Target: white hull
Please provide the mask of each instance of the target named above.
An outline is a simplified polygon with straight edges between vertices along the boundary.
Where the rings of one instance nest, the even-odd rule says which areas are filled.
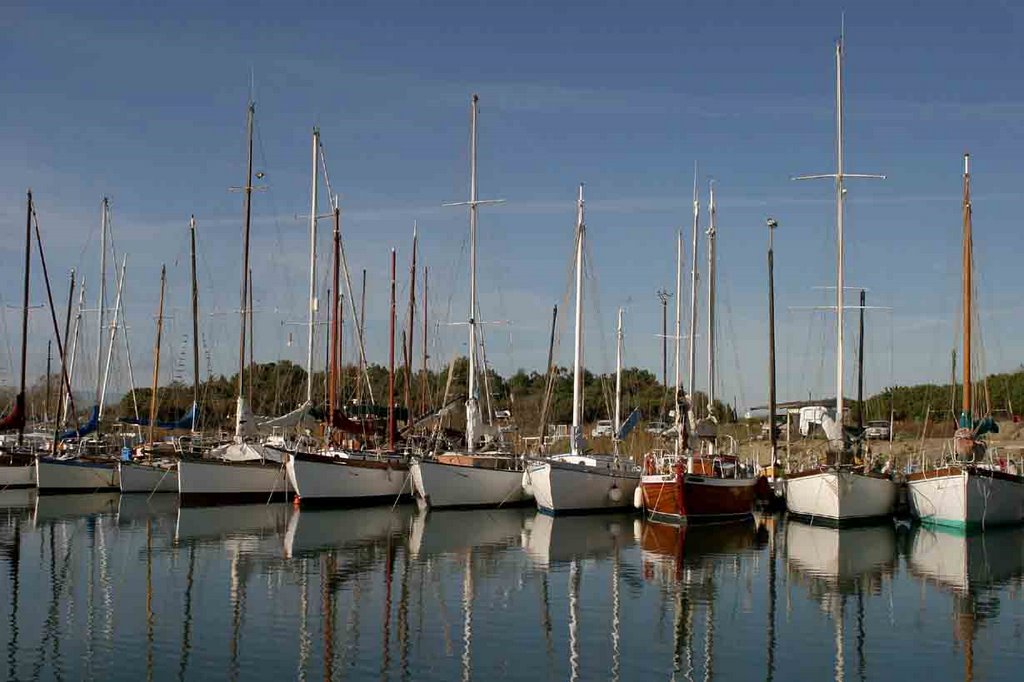
[[[284,465],[273,463],[264,464],[259,462],[231,463],[212,460],[196,460],[182,459],[178,465],[178,488],[182,504],[212,504],[254,502],[266,502],[275,498],[282,498],[291,492]]]
[[[908,481],[910,504],[913,515],[923,522],[960,528],[982,528],[988,525],[1012,524],[1024,522],[1024,479],[1010,480],[993,476],[980,475],[969,470],[949,471],[945,474]]]
[[[410,466],[414,493],[419,504],[433,508],[490,507],[520,504],[530,499],[522,488],[523,471],[496,469],[448,464],[431,461],[414,461]]]
[[[524,477],[528,479],[534,493],[538,509],[544,512],[553,513],[632,509],[634,493],[640,482],[640,473],[611,467],[595,466],[550,460],[532,464]]]
[[[393,502],[399,495],[412,493],[410,473],[405,467],[392,466],[378,467],[360,466],[357,460],[316,461],[289,457],[287,471],[291,487],[302,501],[334,501],[340,503],[352,503],[382,501]]]
[[[119,478],[116,463],[99,463],[76,460],[53,460],[41,458],[36,461],[36,480],[40,493],[96,492],[119,489]]]
[[[178,492],[178,478],[175,466],[165,467],[153,465],[121,462],[117,465],[119,469],[120,489],[122,493],[173,493]]]
[[[835,523],[862,521],[889,516],[894,512],[897,492],[897,485],[890,479],[864,475],[847,470],[827,470],[816,473],[786,479],[786,502],[788,511],[793,514]]]
[[[12,488],[35,487],[36,483],[36,468],[34,463],[25,465],[14,465],[0,466],[0,490]]]

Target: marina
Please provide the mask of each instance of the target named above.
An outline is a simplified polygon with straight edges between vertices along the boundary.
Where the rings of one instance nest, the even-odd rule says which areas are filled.
[[[1024,139],[1016,91],[1024,10],[1005,4],[952,14],[937,5],[925,18],[902,7],[804,8],[537,6],[303,8],[147,8],[116,12],[100,0],[89,10],[27,6],[13,11],[11,48],[10,125],[0,126],[0,407],[0,630],[2,679],[750,680],[1018,680],[1024,659],[1024,323],[1019,277],[1019,139]]]

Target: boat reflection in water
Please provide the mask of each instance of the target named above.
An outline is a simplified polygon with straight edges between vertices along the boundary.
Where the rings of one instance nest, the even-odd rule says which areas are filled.
[[[965,680],[974,679],[975,655],[974,647],[979,630],[1000,614],[1000,593],[1010,583],[1019,582],[1024,573],[1024,528],[1007,528],[971,533],[935,527],[917,526],[910,533],[908,567],[910,574],[952,596],[953,636],[963,650]]]
[[[284,537],[284,557],[289,558],[307,555],[314,555],[324,551],[343,550],[381,542],[393,537],[398,538],[404,535],[415,514],[414,508],[409,505],[398,505],[393,509],[389,506],[384,506],[342,509],[297,509],[291,514]]]
[[[865,656],[865,596],[880,595],[887,584],[890,589],[897,569],[897,541],[895,527],[891,524],[842,529],[791,521],[786,524],[785,549],[790,583],[806,586],[807,594],[834,622],[834,675],[836,680],[844,679],[846,674],[845,627],[847,601],[852,598],[856,603],[856,636],[857,668],[860,678],[864,678],[867,668]]]
[[[763,537],[754,521],[750,519],[717,524],[671,525],[654,522],[637,523],[636,531],[641,545],[644,579],[659,586],[664,604],[672,604],[672,674],[687,680],[696,678],[696,669],[694,636],[696,632],[695,622],[702,608],[704,617],[702,650],[704,654],[703,679],[713,679],[715,668],[715,604],[718,598],[718,583],[724,572],[732,568],[740,555],[754,551]]]

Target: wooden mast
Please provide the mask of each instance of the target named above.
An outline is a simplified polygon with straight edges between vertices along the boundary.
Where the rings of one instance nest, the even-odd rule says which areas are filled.
[[[544,438],[546,434],[547,418],[550,404],[553,382],[554,347],[558,312],[558,306],[555,304],[552,311],[552,318],[546,372],[547,379],[542,404],[539,431],[540,445],[543,449],[544,443]]]
[[[769,423],[771,462],[773,468],[777,463],[777,435],[775,425],[777,407],[776,386],[775,337],[775,312],[774,277],[773,234],[778,225],[776,219],[768,218],[767,223],[769,234],[769,239],[767,259],[768,263],[768,283],[769,343]],[[787,416],[787,430],[788,428],[788,414]]]
[[[166,276],[166,265],[161,267],[160,293],[155,341],[154,346],[154,362],[152,378],[149,412],[148,435],[147,440],[151,445],[154,441],[154,432],[157,415],[157,398],[160,362],[160,349],[162,334],[164,299]]]
[[[357,322],[357,327],[356,331],[361,348],[363,348],[363,343],[365,323],[365,308],[366,298],[367,270],[363,267],[360,297],[360,313]],[[362,403],[363,397],[363,380],[366,370],[365,355],[361,349],[358,359],[358,374],[356,396],[357,402]]]
[[[406,367],[404,392],[406,408],[410,419],[413,411],[411,386],[413,375],[414,340],[415,320],[416,294],[417,250],[417,226],[414,220],[410,274],[410,288],[407,325],[408,333],[405,348],[405,363]]]
[[[969,154],[964,153],[963,187],[963,202],[962,206],[963,218],[962,275],[963,293],[962,309],[963,319],[963,348],[962,352],[963,384],[962,413],[973,422],[972,401],[972,304],[973,272],[972,214],[970,196]]]
[[[387,417],[388,423],[388,436],[389,450],[394,451],[395,447],[395,413],[394,408],[395,404],[394,385],[395,359],[395,328],[396,308],[395,304],[396,282],[396,251],[392,248],[391,255],[389,337],[389,372]]]
[[[864,429],[864,405],[863,396],[864,374],[864,319],[866,300],[866,293],[864,289],[860,290],[859,306],[858,361],[858,378],[857,393],[858,415],[857,424],[858,428],[858,432],[862,433]]]
[[[329,383],[327,409],[328,434],[332,426],[334,414],[337,407],[336,403],[337,391],[337,379],[340,357],[340,301],[339,288],[340,264],[340,207],[336,204],[333,210],[334,227],[333,232],[332,294],[330,344],[331,351],[329,363],[328,383]]]
[[[17,443],[19,447],[23,445],[26,418],[25,411],[26,389],[27,351],[28,320],[29,312],[30,277],[33,203],[31,189],[27,193],[26,226],[26,232],[24,266],[22,321],[22,342],[20,362],[20,384],[14,410],[20,413],[18,424],[18,438]]]
[[[196,224],[194,215],[191,215],[190,221],[191,291],[192,319],[193,386],[193,414],[191,430],[194,434],[198,431],[199,417],[200,364],[199,359],[199,334],[198,330],[199,306],[196,261]]]
[[[428,357],[428,280],[429,268],[424,266],[423,275],[423,285],[422,344],[422,376],[420,389],[421,393],[421,414],[425,414],[429,408],[428,402],[429,384]]]
[[[244,390],[245,353],[246,346],[247,316],[249,298],[249,266],[251,219],[252,176],[253,166],[253,135],[255,103],[250,100],[247,112],[247,172],[245,184],[243,190],[245,195],[244,208],[243,253],[241,274],[240,320],[239,363],[239,370],[237,380],[237,392],[240,407],[245,395]],[[236,436],[241,435],[236,428]]]

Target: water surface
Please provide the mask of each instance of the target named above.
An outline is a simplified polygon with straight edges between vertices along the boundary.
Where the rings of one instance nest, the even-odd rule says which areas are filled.
[[[0,646],[6,647],[0,675],[4,679],[203,680],[209,679],[536,680],[826,680],[950,679],[1019,680],[1024,666],[1024,530],[1007,530],[968,537],[918,528],[883,526],[841,531],[768,517],[748,523],[678,529],[648,524],[629,514],[553,518],[522,509],[420,513],[413,507],[307,511],[284,505],[178,509],[174,496],[75,495],[38,497],[27,491],[0,492]]]

